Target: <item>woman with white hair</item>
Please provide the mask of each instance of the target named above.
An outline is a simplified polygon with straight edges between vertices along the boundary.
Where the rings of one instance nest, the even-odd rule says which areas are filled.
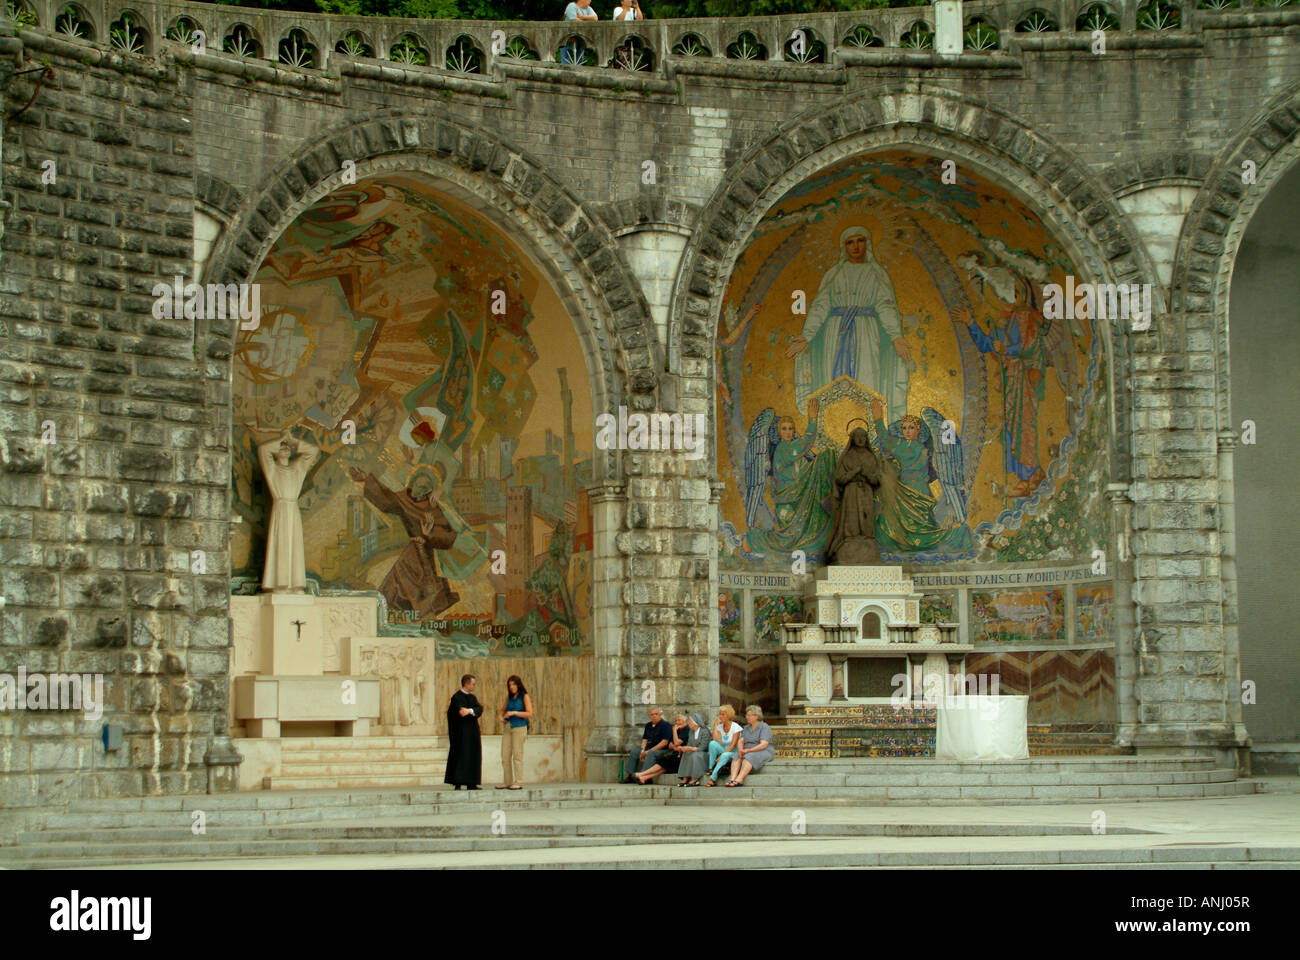
[[[747,725],[743,729],[737,756],[733,764],[733,778],[725,785],[733,787],[742,785],[747,775],[760,769],[775,757],[771,727],[763,719],[762,709],[756,705],[751,705],[746,708]]]

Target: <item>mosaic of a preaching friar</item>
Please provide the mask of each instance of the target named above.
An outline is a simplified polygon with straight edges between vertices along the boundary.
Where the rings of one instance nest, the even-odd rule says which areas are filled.
[[[390,490],[371,474],[354,467],[348,470],[352,479],[365,485],[363,492],[367,501],[381,511],[397,516],[410,539],[379,588],[391,610],[415,610],[423,620],[430,618],[454,605],[460,598],[439,571],[435,550],[451,548],[457,535],[436,501],[437,492],[433,479],[426,474],[418,473],[406,490]]]

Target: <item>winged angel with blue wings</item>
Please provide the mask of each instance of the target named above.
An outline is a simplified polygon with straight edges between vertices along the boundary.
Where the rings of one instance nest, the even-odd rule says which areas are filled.
[[[829,443],[817,444],[818,401],[808,402],[809,423],[802,436],[797,436],[793,417],[777,416],[773,407],[762,410],[749,428],[744,455],[743,494],[748,531],[743,538],[728,530],[745,555],[753,560],[770,553],[788,555],[799,549],[815,562],[825,548],[831,525],[829,498],[836,457],[835,447]]]
[[[882,552],[960,554],[974,549],[966,517],[965,456],[956,428],[932,407],[924,407],[920,418],[909,413],[885,428],[880,401],[873,401],[871,409],[876,436],[874,445],[883,462],[881,485],[877,493],[876,536]],[[936,479],[941,483],[941,500],[936,500],[930,493],[930,483]]]

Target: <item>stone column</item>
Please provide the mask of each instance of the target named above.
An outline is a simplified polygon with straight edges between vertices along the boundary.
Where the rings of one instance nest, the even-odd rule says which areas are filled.
[[[849,659],[847,655],[832,655],[830,658],[832,666],[832,702],[845,702],[847,698],[847,663]]]
[[[1227,717],[1233,728],[1233,737],[1237,746],[1236,767],[1240,775],[1250,776],[1250,742],[1243,715],[1238,620],[1238,600],[1236,560],[1234,454],[1240,438],[1234,431],[1226,430],[1218,433],[1220,526],[1222,541],[1219,567],[1223,596],[1223,657],[1221,667],[1224,676]]]
[[[1223,587],[1218,568],[1222,542],[1217,431],[1210,427],[1216,380],[1212,370],[1187,371],[1187,358],[1177,353],[1141,355],[1142,367],[1134,372],[1134,411],[1142,411],[1142,427],[1135,415],[1132,499],[1133,600],[1137,614],[1138,673],[1135,684],[1138,704],[1137,728],[1132,743],[1139,753],[1211,755],[1224,767],[1235,763],[1237,748],[1226,702]],[[1177,322],[1165,335],[1176,337]]]
[[[908,653],[909,673],[909,680],[911,684],[911,695],[910,699],[913,706],[919,705],[925,699],[925,662],[928,656],[923,653]]]
[[[1112,483],[1107,486],[1107,495],[1111,502],[1114,537],[1113,553],[1108,552],[1107,561],[1113,576],[1114,601],[1113,614],[1115,673],[1115,692],[1117,704],[1117,724],[1116,745],[1131,746],[1137,728],[1138,712],[1136,693],[1136,680],[1138,673],[1135,646],[1136,629],[1131,587],[1134,573],[1134,566],[1129,547],[1129,535],[1131,504],[1126,483]]]
[[[808,702],[805,685],[807,656],[792,655],[791,687],[790,706],[792,710],[797,708],[801,710]]]
[[[616,539],[622,520],[624,491],[620,485],[596,486],[589,491],[593,514],[592,619],[594,657],[593,726],[584,745],[588,781],[607,781],[615,778],[624,741],[633,735],[624,721],[624,702],[630,694],[623,691],[622,659],[625,624],[621,592],[625,577],[625,564],[616,546]]]

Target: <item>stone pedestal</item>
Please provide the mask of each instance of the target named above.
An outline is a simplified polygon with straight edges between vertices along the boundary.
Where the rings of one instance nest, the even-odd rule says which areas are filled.
[[[355,636],[373,637],[377,627],[378,600],[371,596],[324,597],[290,593],[267,593],[230,599],[234,646],[231,693],[232,716],[243,723],[249,738],[281,737],[283,723],[332,723],[335,736],[367,736],[372,723],[381,717],[381,681],[378,669],[357,669],[360,659],[351,657]],[[416,697],[432,694],[432,677],[422,686],[416,685]],[[420,641],[428,645],[427,666],[432,667],[431,641]],[[377,657],[365,662],[377,665]]]
[[[848,702],[850,661],[865,657],[908,659],[909,698],[920,703],[930,688],[942,681],[937,689],[946,690],[949,672],[963,672],[965,656],[973,647],[956,642],[957,624],[921,624],[919,620],[920,594],[898,566],[833,566],[820,569],[804,594],[805,612],[816,615],[815,623],[791,623],[784,625],[784,647],[781,667],[783,707],[796,714],[808,708]]]
[[[963,6],[961,0],[935,0],[934,7],[935,26],[934,49],[939,55],[947,57],[961,55],[964,46],[963,23]]]
[[[268,738],[281,736],[281,724],[287,722],[334,722],[336,736],[368,736],[371,722],[380,715],[380,681],[372,677],[345,677],[337,676],[325,677],[246,676],[235,679],[235,716],[244,721],[251,738]]]
[[[324,672],[321,646],[322,618],[314,596],[300,594],[282,594],[272,593],[259,595],[260,605],[261,634],[264,643],[269,642],[270,656],[270,673],[274,675],[318,675]]]

